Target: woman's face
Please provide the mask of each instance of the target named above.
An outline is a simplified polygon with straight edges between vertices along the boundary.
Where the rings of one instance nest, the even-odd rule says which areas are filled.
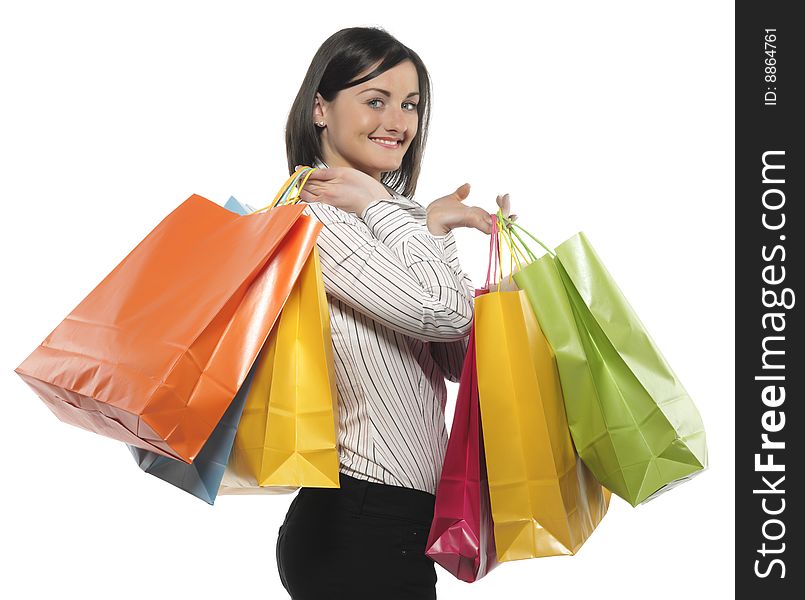
[[[403,157],[417,132],[419,92],[418,78],[415,66],[410,60],[405,60],[382,74],[357,86],[341,90],[331,102],[325,101],[317,92],[313,118],[314,122],[323,122],[327,125],[321,131],[323,160],[330,167],[350,167],[363,171],[379,181],[382,173],[396,170],[400,167]],[[358,79],[374,70],[376,65],[354,77]],[[394,143],[384,145],[383,140]]]

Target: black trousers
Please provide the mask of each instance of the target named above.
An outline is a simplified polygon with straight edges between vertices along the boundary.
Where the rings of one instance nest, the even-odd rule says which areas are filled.
[[[435,599],[437,578],[434,562],[423,554],[434,512],[435,495],[419,490],[364,481],[340,473],[340,488],[302,488],[291,504],[279,532],[276,551],[279,574],[283,585],[293,600],[376,600]]]

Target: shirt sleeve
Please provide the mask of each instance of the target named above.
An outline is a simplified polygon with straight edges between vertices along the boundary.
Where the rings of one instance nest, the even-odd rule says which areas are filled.
[[[357,311],[396,331],[417,339],[434,342],[450,342],[460,340],[469,335],[474,314],[473,300],[467,297],[462,273],[454,271],[445,254],[446,236],[434,236],[402,208],[393,202],[378,200],[371,202],[358,218],[326,203],[309,203],[303,213],[316,218],[324,224],[317,239],[325,291]]]
[[[469,333],[466,338],[449,342],[433,342],[429,344],[431,356],[441,370],[446,379],[455,383],[460,382],[461,375],[468,347]],[[445,255],[449,263],[455,272],[460,273],[464,286],[463,290],[467,298],[472,302],[474,297],[474,286],[471,278],[464,272],[459,264],[455,239],[451,231],[447,234],[445,244]]]

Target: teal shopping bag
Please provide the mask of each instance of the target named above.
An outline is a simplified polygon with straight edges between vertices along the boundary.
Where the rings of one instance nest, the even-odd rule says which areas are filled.
[[[526,262],[514,276],[515,282],[526,294],[540,325],[555,353],[572,437],[578,453],[600,483],[635,506],[653,498],[698,474],[707,467],[707,447],[702,419],[692,400],[660,352],[585,235],[580,232],[559,245],[554,253],[516,223],[506,220],[514,229],[509,229],[515,257],[519,247],[527,253]],[[548,253],[537,259],[518,234],[518,228],[544,247]]]

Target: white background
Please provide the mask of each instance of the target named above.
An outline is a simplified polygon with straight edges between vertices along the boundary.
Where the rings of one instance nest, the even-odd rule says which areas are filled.
[[[580,231],[584,231],[699,408],[707,428],[711,466],[705,473],[637,510],[615,497],[608,515],[577,556],[506,562],[481,582],[465,585],[437,566],[439,598],[721,598],[733,596],[734,264],[734,180],[733,5],[727,2],[409,2],[47,2],[4,3],[0,13],[0,184],[4,205],[2,252],[4,288],[0,384],[4,398],[2,523],[3,595],[12,598],[286,598],[274,564],[276,535],[292,496],[221,497],[213,507],[139,470],[124,445],[60,422],[12,370],[163,217],[194,192],[223,204],[230,195],[259,208],[268,204],[285,178],[284,127],[287,113],[315,50],[332,33],[347,26],[380,25],[422,56],[434,82],[433,119],[417,199],[425,205],[468,181],[473,185],[468,202],[494,210],[495,194],[509,192],[520,223],[553,247]],[[478,231],[457,230],[461,262],[479,286],[486,271],[486,237]],[[457,385],[449,384],[449,428]]]

